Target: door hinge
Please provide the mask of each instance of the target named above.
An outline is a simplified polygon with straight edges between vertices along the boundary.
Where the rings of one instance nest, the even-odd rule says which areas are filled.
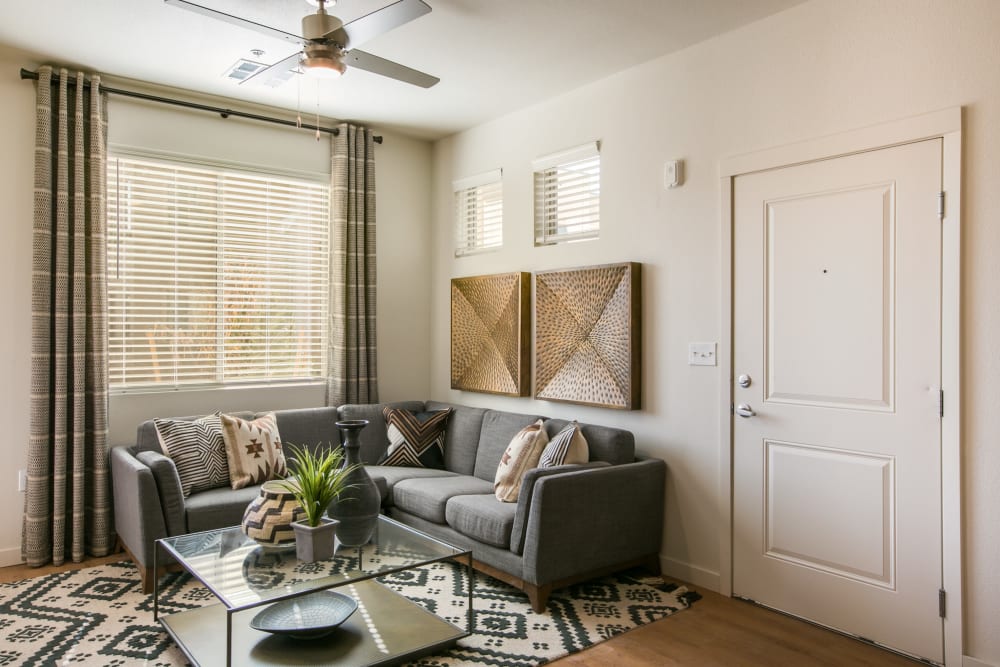
[[[939,392],[939,417],[943,419],[944,413],[944,392],[942,388]]]
[[[941,190],[938,194],[938,217],[943,219],[945,212],[945,192]]]
[[[938,595],[939,601],[939,616],[942,618],[946,618],[946,591],[943,589],[939,589]]]

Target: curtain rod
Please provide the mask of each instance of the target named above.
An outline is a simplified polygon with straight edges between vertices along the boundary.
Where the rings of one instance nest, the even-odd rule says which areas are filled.
[[[101,85],[101,89],[110,94],[115,94],[160,103],[205,111],[219,114],[223,119],[233,116],[311,130],[316,130],[336,136],[339,135],[339,128],[328,128],[272,117],[181,100]],[[20,68],[20,79],[38,80],[38,73]],[[384,137],[377,135],[373,137],[375,143],[382,144]],[[53,84],[59,83],[59,75],[53,74],[51,80]],[[68,82],[71,86],[77,84],[76,77],[70,77]],[[90,82],[84,81],[84,88],[90,88]]]

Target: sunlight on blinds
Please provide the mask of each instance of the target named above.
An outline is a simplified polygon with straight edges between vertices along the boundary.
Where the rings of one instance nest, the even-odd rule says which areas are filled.
[[[118,390],[281,382],[321,377],[325,373],[329,251],[329,186],[324,183],[173,162],[119,157],[108,160],[108,279],[110,386]]]

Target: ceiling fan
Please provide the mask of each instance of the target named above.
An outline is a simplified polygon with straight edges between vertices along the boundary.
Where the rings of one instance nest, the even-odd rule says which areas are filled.
[[[439,82],[439,78],[360,50],[355,47],[379,35],[430,12],[432,8],[422,0],[400,0],[345,24],[338,18],[328,13],[325,6],[334,4],[336,0],[309,0],[319,6],[316,12],[302,18],[301,36],[197,4],[188,0],[164,0],[166,4],[179,7],[279,38],[302,46],[301,50],[282,60],[260,70],[244,80],[265,83],[283,76],[297,68],[308,74],[330,77],[340,76],[350,66],[428,89]]]

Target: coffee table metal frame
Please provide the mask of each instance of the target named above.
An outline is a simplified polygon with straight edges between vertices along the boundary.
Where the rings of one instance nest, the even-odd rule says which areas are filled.
[[[216,535],[222,542],[226,537],[235,542],[232,554],[250,554],[258,545],[244,536],[238,526],[156,540],[153,556],[153,571],[157,572],[157,556],[161,548],[212,593],[220,601],[208,607],[221,608],[225,611],[225,665],[233,665],[234,614],[324,590],[362,584],[379,587],[378,596],[387,601],[394,614],[404,612],[421,614],[421,621],[443,631],[442,639],[399,649],[390,655],[378,657],[367,665],[393,664],[440,650],[473,633],[474,616],[473,607],[474,575],[472,552],[453,546],[380,514],[375,534],[369,544],[358,547],[339,546],[335,558],[356,558],[357,568],[345,573],[297,581],[295,587],[253,590],[246,586],[223,591],[218,578],[219,560],[208,560],[209,569],[193,561],[195,556],[212,556],[210,552],[187,554],[177,547],[181,541],[196,541],[200,538],[214,546]],[[468,582],[468,603],[464,630],[428,612],[414,602],[371,580],[387,575],[421,567],[445,560],[464,561]],[[197,614],[194,623],[204,623],[206,607],[178,612],[161,617],[159,611],[159,577],[154,577],[153,616],[164,628],[194,665],[200,665],[196,649],[189,645],[190,639],[172,620],[188,614]],[[379,539],[388,536],[415,540],[414,544],[426,549],[427,553],[384,567],[372,561],[373,569],[365,570],[365,550],[374,550],[368,561],[384,546]],[[306,640],[305,644],[312,644],[324,640]]]

